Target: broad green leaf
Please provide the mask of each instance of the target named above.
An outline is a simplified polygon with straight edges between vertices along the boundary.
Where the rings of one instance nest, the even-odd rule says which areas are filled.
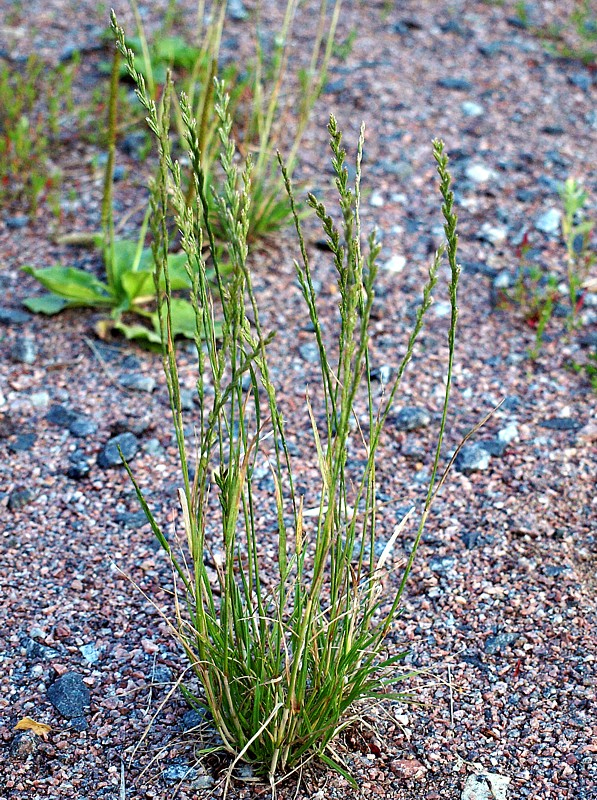
[[[23,270],[34,277],[46,288],[52,292],[73,302],[73,304],[89,306],[104,305],[111,305],[113,301],[108,286],[100,281],[93,275],[77,268],[57,266],[37,269],[26,265]]]
[[[142,298],[147,301],[153,298],[155,294],[155,289],[153,277],[153,273],[145,271],[140,272],[126,272],[121,275],[121,282],[123,289],[131,304],[136,301],[138,301]]]
[[[38,297],[33,297],[27,298],[22,302],[29,310],[35,313],[41,313],[49,316],[54,315],[60,312],[71,305],[67,299],[54,294],[45,294]]]
[[[189,70],[193,68],[196,61],[202,52],[199,49],[190,45],[181,36],[172,36],[161,39],[156,43],[155,52],[156,61],[164,61],[176,67],[180,67]]]
[[[161,344],[160,334],[141,324],[128,324],[119,320],[113,322],[112,328],[119,331],[129,340],[144,340],[156,344]]]

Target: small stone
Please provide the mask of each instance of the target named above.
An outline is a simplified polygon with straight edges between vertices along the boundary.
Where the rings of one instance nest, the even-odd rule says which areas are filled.
[[[49,406],[50,397],[48,391],[39,391],[31,394],[30,399],[32,406],[36,408],[43,408]]]
[[[493,655],[504,650],[509,646],[515,643],[521,635],[518,633],[502,633],[487,638],[484,649],[486,654]]]
[[[540,427],[558,431],[572,431],[577,429],[582,426],[579,422],[569,417],[554,417],[539,422]]]
[[[370,370],[370,376],[372,381],[378,381],[384,385],[388,385],[390,381],[394,374],[394,368],[390,365],[380,365],[379,367],[375,367]]]
[[[181,389],[180,392],[181,408],[185,411],[192,411],[194,407],[194,403],[196,395],[196,390],[186,389]]]
[[[83,657],[89,664],[93,664],[97,662],[100,658],[100,654],[94,643],[84,645],[80,645],[79,649]]]
[[[391,769],[400,779],[409,780],[420,778],[425,774],[426,770],[425,766],[422,763],[415,759],[403,758],[405,759],[397,759],[391,762]]]
[[[399,410],[393,421],[394,427],[400,431],[411,431],[426,427],[431,423],[431,416],[427,410],[423,408],[412,406],[406,406]]]
[[[98,466],[104,469],[115,466],[121,466],[122,462],[118,448],[122,451],[123,458],[128,461],[132,459],[136,454],[139,448],[139,443],[137,437],[130,432],[126,432],[114,437],[108,441],[100,452],[97,459]]]
[[[391,273],[396,274],[402,272],[407,263],[407,260],[405,256],[398,254],[393,254],[383,265],[383,269]]]
[[[204,725],[211,719],[211,715],[207,709],[190,709],[183,715],[181,724],[183,731],[186,732]]]
[[[460,535],[466,549],[471,551],[477,545],[479,541],[480,535],[477,531],[463,531]]]
[[[74,417],[76,418],[69,424],[68,428],[71,434],[78,438],[85,438],[96,433],[97,429],[97,424],[84,415]]]
[[[208,774],[204,774],[199,776],[193,780],[191,784],[191,788],[195,790],[203,790],[212,788],[215,784],[215,780],[212,776]]]
[[[454,567],[456,562],[454,557],[450,556],[443,556],[430,559],[429,564],[430,569],[435,572],[442,573],[448,572],[450,570]]]
[[[493,282],[493,287],[496,289],[501,290],[510,288],[512,284],[512,277],[509,272],[505,271],[501,271],[495,278]]]
[[[577,441],[582,444],[591,444],[597,441],[597,422],[590,422],[578,431],[577,436]]]
[[[482,241],[486,241],[494,245],[501,244],[506,241],[508,233],[507,229],[497,226],[495,226],[487,222],[482,225],[476,237]]]
[[[489,467],[490,454],[481,443],[474,443],[472,444],[465,444],[457,455],[454,465],[456,469],[464,473],[468,473],[485,470]]]
[[[314,342],[308,342],[299,346],[299,352],[302,358],[309,363],[314,364],[318,364],[320,356],[319,351],[318,345]]]
[[[0,414],[0,439],[8,438],[15,433],[17,428],[16,425],[8,414]]]
[[[587,72],[578,72],[568,76],[568,79],[571,84],[583,90],[588,92],[591,88],[592,84],[592,79],[590,75],[587,70]]]
[[[20,731],[16,733],[10,746],[10,757],[18,761],[25,761],[36,753],[38,743],[37,738],[33,732],[29,731]]]
[[[559,234],[562,215],[562,212],[556,208],[551,208],[538,217],[535,222],[535,226],[537,230],[551,236]]]
[[[23,311],[4,307],[0,307],[0,324],[9,325],[20,325],[25,323],[31,319],[31,315]]]
[[[21,229],[27,226],[29,222],[29,217],[22,215],[16,215],[14,216],[6,217],[4,221],[8,229],[16,230]]]
[[[467,92],[472,91],[473,87],[469,81],[465,79],[447,76],[449,77],[440,78],[437,82],[438,86],[447,89],[455,91],[465,91]]]
[[[249,16],[249,14],[242,1],[243,0],[228,0],[226,10],[229,17],[234,21],[245,21]]]
[[[121,377],[119,381],[120,385],[130,390],[151,393],[155,390],[156,383],[155,379],[149,376],[145,376],[140,373],[131,373]]]
[[[497,435],[499,440],[504,442],[509,443],[515,440],[518,436],[518,429],[516,423],[510,423],[508,426],[500,430]]]
[[[461,105],[461,109],[464,115],[468,117],[477,117],[481,116],[485,114],[485,110],[483,106],[473,101],[464,101]]]
[[[492,456],[497,457],[502,457],[507,449],[508,442],[503,441],[497,438],[490,440],[484,440],[482,443],[483,448]]]
[[[369,199],[369,204],[374,207],[380,208],[384,206],[385,201],[383,196],[379,191],[374,191],[371,195]]]
[[[35,363],[37,356],[37,348],[32,338],[24,337],[17,340],[12,347],[10,352],[11,358],[14,362],[30,365]]]
[[[480,163],[473,163],[468,166],[465,171],[466,177],[470,180],[476,183],[486,183],[497,178],[497,173],[490,168]]]
[[[90,472],[90,466],[83,452],[81,451],[74,451],[69,457],[70,464],[66,472],[67,477],[74,480],[81,480],[87,477]]]
[[[142,446],[143,451],[150,455],[154,456],[159,455],[163,453],[163,449],[160,442],[158,438],[153,438],[145,442]]]
[[[12,511],[17,511],[23,508],[33,501],[34,497],[33,493],[28,489],[13,491],[10,495],[8,501],[8,509]]]
[[[51,703],[62,716],[72,720],[82,718],[84,713],[84,709],[90,705],[90,693],[80,674],[75,672],[67,672],[58,678],[55,682],[51,684],[47,691],[47,696]]]
[[[445,318],[451,315],[452,308],[451,303],[447,301],[435,301],[432,306],[434,315],[439,318]]]
[[[14,453],[32,450],[37,438],[36,433],[25,433],[19,435],[14,442],[12,442],[8,445],[8,449]]]
[[[198,777],[198,773],[196,769],[185,761],[181,759],[174,759],[172,763],[163,770],[162,777],[167,782],[172,783],[187,780],[193,780]]]
[[[139,528],[147,524],[147,518],[143,510],[132,512],[121,512],[115,515],[115,522],[126,528]]]
[[[67,428],[77,419],[77,415],[62,405],[57,404],[52,405],[45,417],[46,420],[51,423],[63,428]]]
[[[506,800],[507,794],[507,788],[511,778],[492,773],[479,773],[477,774],[468,776],[463,790],[461,796],[461,800]]]
[[[159,665],[154,668],[152,672],[151,679],[153,684],[159,684],[164,685],[172,683],[172,670],[168,667],[164,665]]]

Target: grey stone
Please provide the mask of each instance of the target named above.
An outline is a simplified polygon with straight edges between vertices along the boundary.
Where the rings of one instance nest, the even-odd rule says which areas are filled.
[[[34,340],[29,337],[24,337],[17,340],[12,347],[10,352],[11,358],[14,362],[32,365],[35,363],[37,356],[37,348]]]
[[[17,511],[23,508],[33,501],[34,495],[32,491],[28,489],[13,491],[8,498],[8,509],[12,511]]]
[[[63,428],[68,428],[77,418],[76,414],[62,405],[56,404],[51,406],[45,417],[46,420],[51,423]]]
[[[302,358],[309,363],[314,364],[319,364],[319,348],[315,342],[308,342],[299,346],[299,352]]]
[[[431,416],[426,409],[414,406],[405,406],[398,411],[393,421],[394,427],[400,431],[411,431],[426,427],[431,423]]]
[[[136,454],[139,448],[139,443],[137,437],[132,433],[126,432],[114,437],[108,441],[98,455],[97,462],[102,469],[122,465],[122,461],[118,449],[119,447],[122,452],[123,457],[128,461],[132,459]]]
[[[18,731],[11,742],[9,750],[10,757],[15,760],[23,762],[28,760],[32,756],[36,754],[38,747],[38,743],[36,735],[30,731]]]
[[[461,109],[464,115],[468,117],[478,117],[484,115],[485,111],[483,106],[473,101],[464,101],[461,105]]]
[[[504,650],[509,646],[515,643],[521,635],[518,633],[502,633],[487,638],[484,649],[486,654],[493,655]]]
[[[540,427],[558,431],[572,431],[582,427],[581,423],[569,417],[557,417],[544,420],[539,423]]]
[[[132,512],[121,512],[115,515],[115,521],[120,525],[126,528],[138,528],[147,524],[147,518],[143,510]]]
[[[145,376],[140,373],[129,373],[120,378],[119,383],[126,388],[135,391],[151,393],[155,388],[156,382],[154,378],[149,376]]]
[[[245,21],[249,16],[249,14],[242,1],[243,0],[228,0],[227,7],[227,13],[230,18],[235,21]]]
[[[79,649],[83,657],[89,664],[93,664],[100,660],[100,653],[94,643],[84,645],[80,645]]]
[[[535,226],[537,230],[551,236],[559,234],[562,215],[561,209],[551,208],[538,217],[535,222]]]
[[[440,87],[451,90],[458,91],[471,91],[473,88],[472,84],[466,79],[448,76],[439,79],[437,83]]]
[[[201,709],[189,709],[183,716],[181,724],[183,730],[188,731],[203,725],[211,720],[211,716],[208,710],[199,708]]]
[[[7,228],[15,230],[21,229],[27,226],[29,222],[29,217],[22,215],[16,215],[14,216],[10,216],[5,218],[5,223]]]
[[[465,173],[467,178],[475,183],[486,183],[497,178],[497,173],[489,167],[480,163],[473,163],[466,167]]]
[[[31,393],[30,399],[32,406],[36,408],[42,408],[47,407],[49,403],[50,397],[48,391],[42,391]]]
[[[85,708],[89,706],[90,702],[90,694],[89,690],[83,681],[82,676],[75,672],[68,672],[59,677],[47,690],[47,696],[51,703],[62,716],[68,719],[77,719],[83,717]]]
[[[458,470],[464,473],[468,473],[485,470],[489,467],[490,454],[481,442],[480,443],[465,444],[457,455],[454,466]]]
[[[211,788],[215,785],[215,780],[212,776],[208,774],[203,774],[205,775],[200,775],[192,781],[191,786],[194,790],[203,790]]]
[[[76,417],[68,426],[70,433],[79,438],[83,438],[94,435],[97,430],[97,424],[85,416],[81,415]]]
[[[23,311],[15,309],[3,307],[0,307],[0,324],[8,325],[19,325],[23,324],[31,319],[31,315]]]
[[[454,567],[456,562],[454,557],[450,556],[444,556],[442,557],[436,557],[431,559],[429,563],[430,569],[435,572],[442,573],[448,572],[450,570]]]
[[[67,477],[74,480],[81,480],[88,476],[90,472],[90,466],[83,451],[76,451],[71,453],[69,457],[70,464],[66,472]]]
[[[13,452],[19,452],[28,451],[32,449],[36,441],[37,437],[35,433],[23,433],[18,436],[14,442],[12,442],[8,445],[8,449]]]
[[[198,777],[198,773],[196,769],[185,761],[181,759],[174,759],[171,764],[166,767],[162,773],[162,778],[169,783],[173,783],[185,780],[193,780]]]

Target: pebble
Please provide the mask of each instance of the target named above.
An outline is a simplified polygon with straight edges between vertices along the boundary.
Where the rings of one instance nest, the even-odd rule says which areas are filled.
[[[37,750],[37,738],[33,732],[29,731],[19,731],[14,737],[9,750],[11,758],[20,761],[25,761],[31,756],[35,754]]]
[[[484,183],[497,179],[497,173],[490,168],[480,163],[473,163],[468,166],[465,171],[466,177],[470,180],[476,183]]]
[[[131,373],[121,377],[119,380],[120,385],[130,390],[143,392],[152,393],[156,386],[156,382],[154,378],[140,373]]]
[[[562,216],[562,212],[556,208],[552,208],[542,214],[536,219],[535,224],[536,229],[550,236],[559,234]]]
[[[190,709],[183,715],[181,724],[183,731],[187,732],[188,731],[203,725],[212,717],[207,709]]]
[[[119,446],[126,461],[130,461],[136,454],[139,448],[139,443],[137,437],[132,433],[126,432],[114,437],[108,441],[98,455],[97,462],[102,469],[122,465],[122,461],[118,450]]]
[[[11,359],[15,362],[29,365],[33,365],[35,363],[37,356],[37,348],[33,339],[29,337],[18,338],[13,345],[10,352]]]
[[[407,261],[406,257],[398,254],[393,254],[383,265],[383,269],[391,273],[396,274],[402,272],[402,271],[406,265]]]
[[[36,441],[37,437],[35,433],[23,433],[18,436],[14,442],[12,442],[8,445],[8,449],[14,453],[28,451],[32,449]]]
[[[234,21],[243,21],[247,19],[249,15],[247,10],[241,0],[228,0],[227,6],[226,8],[228,16]]]
[[[544,428],[559,431],[572,431],[577,429],[581,426],[579,422],[569,417],[555,417],[540,421],[539,425]]]
[[[521,635],[517,633],[502,633],[487,638],[484,648],[485,653],[491,655],[504,651],[509,646],[515,643]]]
[[[477,117],[481,116],[485,114],[485,110],[483,106],[473,101],[464,101],[461,105],[461,109],[464,115],[468,117]]]
[[[488,222],[486,222],[481,227],[477,235],[477,238],[482,241],[486,241],[494,245],[501,244],[507,240],[508,232],[506,228],[495,226]]]
[[[518,429],[516,423],[511,423],[502,429],[498,432],[497,437],[501,442],[509,443],[515,440],[518,436]]]
[[[53,683],[49,687],[47,691],[47,696],[49,700],[59,713],[64,717],[72,720],[82,718],[86,707],[90,704],[90,693],[80,674],[75,672],[67,672],[61,676]]]
[[[9,325],[20,325],[26,323],[31,319],[31,315],[23,311],[15,309],[3,307],[0,307],[0,324]]]
[[[461,800],[506,800],[507,794],[507,787],[510,782],[509,778],[498,774],[490,773],[480,773],[468,776],[463,790],[461,796]]]
[[[205,774],[199,776],[192,781],[191,786],[194,790],[202,790],[211,788],[216,784],[214,779],[211,775]]]
[[[11,216],[5,218],[5,223],[8,229],[16,230],[21,229],[27,226],[29,222],[29,217],[22,215],[17,215]]]
[[[437,85],[443,88],[455,91],[462,91],[469,92],[473,90],[473,85],[468,80],[449,76],[441,78],[437,81]]]
[[[17,511],[23,508],[33,501],[34,497],[32,491],[28,489],[13,491],[8,498],[8,509],[12,511]]]
[[[374,191],[371,195],[369,200],[369,204],[374,207],[380,208],[384,206],[385,201],[383,196],[379,191]]]
[[[78,416],[63,405],[55,404],[50,407],[50,409],[44,418],[51,423],[63,428],[67,428],[74,422],[77,417]]]
[[[166,767],[162,773],[162,778],[167,782],[172,783],[187,780],[193,780],[197,778],[198,774],[196,769],[185,761],[181,759],[174,759],[172,763]]]
[[[69,432],[77,438],[83,438],[94,435],[97,430],[97,424],[87,417],[83,415],[74,417],[76,418],[68,425]]]
[[[43,408],[48,406],[50,401],[50,397],[48,391],[39,391],[31,394],[30,398],[32,406],[36,408]]]
[[[83,452],[81,451],[72,452],[69,457],[70,464],[66,472],[66,476],[74,480],[81,480],[88,476],[90,472],[90,466]]]
[[[394,418],[393,423],[396,430],[401,431],[412,431],[426,427],[431,423],[431,416],[426,409],[414,406],[405,406],[399,410]]]
[[[100,654],[95,644],[92,643],[84,645],[80,645],[79,649],[83,657],[89,664],[93,664],[97,662],[100,658]]]
[[[302,358],[309,363],[314,364],[319,364],[319,348],[315,342],[308,342],[299,346],[299,352]]]
[[[464,473],[468,473],[485,470],[489,467],[490,454],[481,443],[474,443],[472,444],[465,444],[457,455],[454,465],[456,469]]]

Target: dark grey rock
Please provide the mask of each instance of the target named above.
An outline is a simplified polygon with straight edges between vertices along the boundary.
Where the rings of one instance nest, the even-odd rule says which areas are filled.
[[[139,157],[140,151],[144,149],[147,139],[145,132],[141,131],[135,131],[128,134],[122,139],[121,146],[121,150],[127,155],[134,157]]]
[[[0,439],[4,439],[9,437],[15,433],[17,429],[17,426],[8,414],[0,414]]]
[[[75,416],[77,417],[67,426],[71,434],[79,438],[83,438],[91,436],[97,432],[97,424],[87,417],[83,415]]]
[[[193,780],[198,777],[198,773],[196,769],[181,758],[176,758],[163,770],[162,777],[166,782],[173,783],[185,780]]]
[[[122,461],[119,452],[118,447],[122,452],[122,454],[127,461],[131,460],[136,454],[139,448],[139,443],[137,437],[132,433],[126,432],[114,437],[107,442],[99,454],[97,460],[98,465],[103,469],[122,465]]]
[[[130,390],[150,393],[154,390],[156,383],[155,379],[149,376],[145,376],[140,373],[131,373],[124,375],[119,379],[119,384]]]
[[[33,365],[35,363],[37,356],[37,348],[34,340],[29,337],[24,337],[18,339],[13,345],[10,352],[11,359],[15,362],[29,365]]]
[[[158,684],[168,684],[172,683],[172,670],[168,667],[164,665],[157,665],[153,670],[151,675],[151,679],[153,683]]]
[[[90,702],[90,694],[89,690],[83,681],[82,676],[75,672],[68,672],[59,677],[55,682],[50,685],[47,691],[47,696],[51,703],[62,716],[71,720],[83,718],[85,708],[89,706]]]
[[[28,489],[13,491],[8,498],[8,509],[12,511],[17,511],[23,508],[33,501],[34,495],[32,491]]]
[[[249,14],[242,1],[243,0],[228,0],[226,11],[228,16],[234,21],[245,21],[249,16]]]
[[[16,215],[14,216],[10,216],[5,218],[5,223],[7,228],[15,230],[23,228],[27,226],[29,222],[29,217],[22,215]]]
[[[448,572],[450,570],[454,567],[456,562],[454,557],[450,556],[444,556],[442,557],[435,557],[430,560],[429,565],[430,569],[435,572],[442,573]]]
[[[12,442],[8,445],[8,449],[13,452],[19,452],[28,451],[32,449],[36,441],[37,437],[35,433],[23,433],[18,436],[14,442]]]
[[[309,363],[314,364],[319,364],[319,350],[317,344],[314,342],[308,342],[299,346],[299,352],[302,358]]]
[[[0,323],[8,326],[13,325],[20,325],[25,323],[31,319],[31,315],[23,311],[15,309],[3,307],[0,307]]]
[[[431,416],[426,409],[414,406],[405,406],[399,410],[393,420],[393,424],[396,429],[400,431],[411,431],[426,427],[431,423]]]
[[[32,660],[38,660],[51,661],[55,659],[60,655],[57,650],[37,641],[33,638],[26,637],[23,643],[27,657]]]
[[[122,165],[115,165],[113,172],[113,178],[114,182],[122,181],[126,175],[126,168]]]
[[[87,477],[90,472],[90,466],[84,453],[80,451],[74,451],[69,457],[70,464],[66,472],[66,476],[74,480],[81,480]]]
[[[468,80],[460,78],[447,76],[439,79],[437,83],[440,87],[455,91],[462,91],[469,92],[473,89],[473,85]]]
[[[51,406],[49,412],[45,415],[45,419],[49,422],[63,428],[68,428],[77,419],[77,415],[72,411],[62,405],[56,404]]]
[[[181,723],[183,731],[188,731],[205,724],[211,721],[211,713],[206,709],[190,709],[183,715]]]
[[[38,747],[38,741],[36,735],[30,731],[18,731],[14,737],[10,745],[9,752],[11,758],[17,761],[24,762],[36,754]]]
[[[497,457],[502,457],[504,454],[508,446],[508,442],[496,438],[491,440],[485,440],[481,443],[483,448],[492,456]]]
[[[457,455],[454,465],[456,469],[464,473],[469,473],[486,470],[489,466],[490,454],[485,448],[484,443],[475,443],[471,444],[465,444]]]
[[[582,424],[576,420],[568,417],[556,417],[541,421],[539,425],[544,428],[559,431],[572,431],[582,427]]]
[[[120,525],[126,528],[137,528],[141,527],[147,523],[147,518],[144,512],[141,509],[140,511],[130,512],[121,512],[115,515],[115,521]]]
[[[587,72],[578,72],[568,76],[568,81],[573,85],[587,92],[591,89],[592,85],[592,79],[590,75],[587,70]]]
[[[466,549],[471,551],[478,543],[480,538],[480,534],[476,531],[463,531],[460,535]]]
[[[520,636],[520,633],[502,633],[495,636],[491,636],[486,640],[484,650],[488,655],[493,655],[504,650],[509,646],[515,643]]]

